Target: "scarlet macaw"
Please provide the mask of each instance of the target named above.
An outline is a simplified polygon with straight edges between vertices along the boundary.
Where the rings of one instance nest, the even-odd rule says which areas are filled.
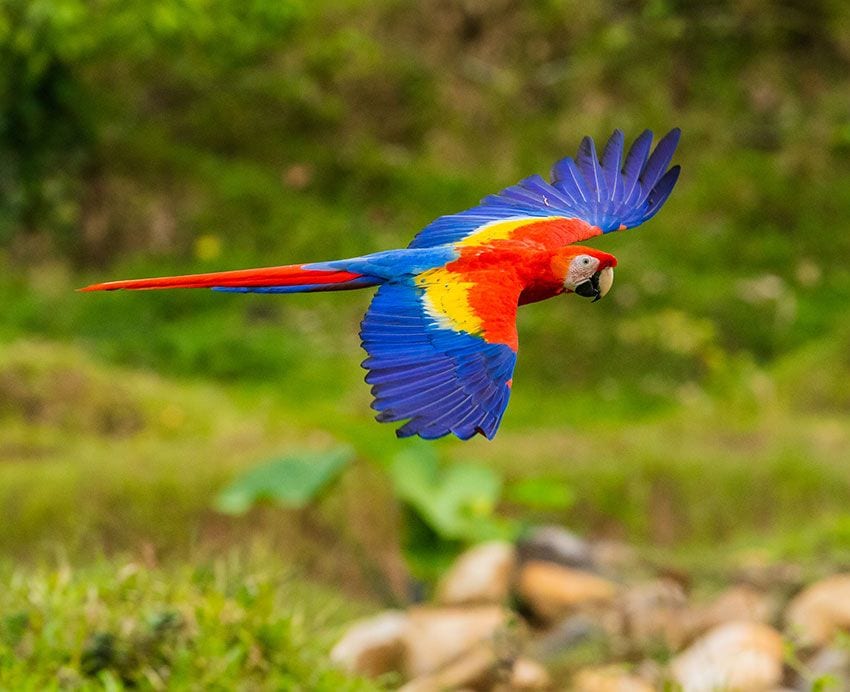
[[[645,131],[634,141],[623,164],[624,134],[615,129],[599,161],[592,138],[583,138],[575,160],[567,156],[553,165],[551,185],[537,174],[484,199],[478,206],[436,219],[422,230],[406,248],[335,261],[171,277],[119,281],[90,285],[82,291],[192,287],[231,292],[284,293],[379,287],[361,324],[362,345],[369,355],[361,364],[367,370],[379,422],[407,421],[396,431],[399,437],[439,438],[451,434],[466,440],[478,433],[494,438],[509,399],[517,351],[516,310],[521,305],[572,292],[597,301],[611,289],[616,257],[595,249],[571,244],[594,236],[639,225],[656,214],[671,193],[679,174],[679,165],[667,170],[681,134],[676,128],[660,140],[650,156],[653,133]]]

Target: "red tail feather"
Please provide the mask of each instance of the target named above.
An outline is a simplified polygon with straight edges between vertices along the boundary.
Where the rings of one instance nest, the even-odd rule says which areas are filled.
[[[284,266],[189,275],[116,281],[94,284],[78,290],[85,292],[118,290],[122,289],[139,290],[182,288],[242,287],[291,286],[318,284],[334,284],[343,283],[360,278],[361,274],[338,270],[305,269],[301,264]]]

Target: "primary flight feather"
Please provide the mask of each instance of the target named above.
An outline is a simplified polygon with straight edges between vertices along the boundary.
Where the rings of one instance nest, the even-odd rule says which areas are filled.
[[[681,133],[676,128],[660,140],[650,155],[653,133],[645,130],[633,143],[623,162],[624,134],[615,129],[599,159],[592,138],[583,138],[575,159],[567,157],[553,165],[550,184],[537,174],[484,199],[477,207],[438,218],[419,232],[408,247],[344,260],[214,273],[110,282],[87,286],[84,291],[128,289],[203,288],[234,292],[286,293],[379,287],[361,324],[362,344],[369,356],[363,362],[380,422],[405,422],[396,430],[399,437],[439,438],[451,434],[466,440],[479,433],[493,439],[508,403],[517,351],[516,307],[569,292],[598,301],[611,288],[616,260],[611,254],[573,244],[604,233],[635,227],[655,215],[671,193],[679,174],[679,165],[668,169]]]

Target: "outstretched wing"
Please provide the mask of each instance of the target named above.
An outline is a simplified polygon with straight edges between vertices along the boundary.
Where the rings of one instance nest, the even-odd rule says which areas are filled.
[[[385,284],[378,290],[362,323],[361,332],[362,344],[370,356],[363,362],[374,398],[373,407],[378,411],[377,420],[387,422],[408,420],[396,431],[399,437],[418,435],[426,440],[453,434],[464,440],[480,433],[491,439],[495,435],[508,402],[516,357],[517,339],[515,320],[520,288],[511,282],[500,283],[483,276],[473,281],[441,267],[424,273],[411,280]]]
[[[452,243],[477,244],[496,239],[532,240],[552,248],[584,240],[595,235],[635,227],[655,215],[669,196],[678,178],[679,166],[668,168],[680,136],[678,127],[660,140],[650,156],[653,133],[647,129],[634,141],[623,163],[624,139],[623,131],[615,130],[605,147],[601,159],[597,155],[593,140],[589,136],[582,139],[576,158],[566,157],[553,165],[550,184],[537,174],[482,200],[480,205],[459,213],[440,217],[427,226],[414,238],[409,247],[420,248]]]

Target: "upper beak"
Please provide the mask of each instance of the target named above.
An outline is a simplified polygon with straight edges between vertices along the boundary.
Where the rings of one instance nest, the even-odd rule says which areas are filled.
[[[574,292],[583,297],[593,298],[593,302],[598,301],[608,293],[613,283],[613,267],[607,267],[593,274],[591,278],[575,287]]]

